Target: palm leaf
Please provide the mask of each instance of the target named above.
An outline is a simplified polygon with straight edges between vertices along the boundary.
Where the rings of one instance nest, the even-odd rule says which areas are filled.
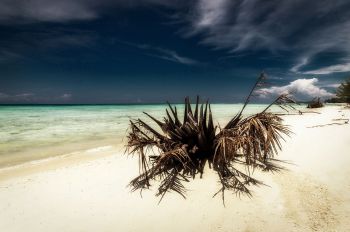
[[[220,190],[216,194],[221,193],[224,201],[224,190],[230,190],[238,194],[251,195],[249,185],[261,185],[262,183],[251,176],[250,169],[260,169],[264,171],[279,171],[283,169],[280,161],[274,158],[282,148],[281,140],[292,132],[283,124],[282,119],[277,115],[266,111],[273,105],[278,105],[282,107],[289,107],[288,103],[295,102],[286,95],[281,95],[260,113],[243,118],[243,111],[249,103],[254,92],[266,78],[265,74],[261,74],[247,97],[241,110],[228,122],[224,128],[218,130],[214,124],[210,104],[206,102],[200,105],[200,99],[197,97],[193,113],[189,98],[185,97],[184,117],[182,123],[178,116],[177,109],[168,103],[169,108],[166,112],[166,117],[161,121],[146,113],[149,118],[156,123],[160,130],[155,129],[140,119],[130,122],[130,131],[128,135],[127,151],[132,154],[139,154],[140,175],[130,182],[133,191],[138,190],[149,189],[151,181],[156,180],[160,181],[156,196],[160,196],[161,201],[167,192],[174,191],[185,198],[186,190],[182,182],[187,181],[190,177],[195,178],[198,174],[202,177],[206,162],[217,173],[221,186]],[[246,170],[245,172],[239,170]]]

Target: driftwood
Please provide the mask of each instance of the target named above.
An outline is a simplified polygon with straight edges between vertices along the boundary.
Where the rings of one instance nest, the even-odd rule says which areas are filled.
[[[310,102],[308,103],[307,108],[320,108],[324,106],[324,104],[322,103],[320,98],[318,97],[319,98],[315,98]]]
[[[174,191],[185,198],[186,189],[183,184],[198,175],[202,177],[206,164],[217,173],[222,186],[216,194],[221,193],[224,202],[224,190],[231,190],[237,194],[243,194],[251,195],[248,185],[262,185],[261,181],[251,177],[250,171],[256,168],[265,171],[277,171],[284,168],[280,165],[281,161],[274,158],[281,148],[281,140],[283,136],[291,133],[287,126],[283,125],[281,117],[267,111],[272,105],[278,105],[287,111],[288,103],[295,102],[286,95],[280,96],[261,112],[244,118],[242,113],[250,101],[254,91],[259,87],[265,78],[265,74],[261,74],[248,96],[241,110],[222,128],[214,125],[211,109],[209,102],[200,105],[198,96],[193,108],[187,96],[185,100],[185,106],[183,119],[179,119],[177,108],[168,103],[169,109],[166,110],[166,117],[161,121],[146,113],[144,113],[158,125],[160,129],[155,129],[140,119],[130,121],[130,131],[127,137],[128,141],[127,148],[127,153],[138,155],[139,159],[140,174],[129,183],[133,191],[147,189],[151,186],[151,180],[160,180],[156,195],[161,197],[160,202],[167,192]]]

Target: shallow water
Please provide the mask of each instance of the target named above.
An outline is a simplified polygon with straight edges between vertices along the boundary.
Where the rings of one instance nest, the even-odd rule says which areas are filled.
[[[57,105],[33,106],[0,106],[0,167],[35,159],[47,157],[75,151],[80,149],[109,144],[116,145],[122,145],[128,128],[129,119],[143,118],[145,121],[149,121],[142,112],[144,111],[158,118],[162,118],[165,114],[166,105],[77,105],[73,106]],[[241,108],[243,104],[213,104],[212,108],[214,119],[222,125],[235,115]],[[265,105],[252,104],[245,110],[245,114],[251,114],[259,112],[267,106]],[[177,105],[180,116],[183,108],[183,105]],[[272,110],[279,110],[275,108]]]

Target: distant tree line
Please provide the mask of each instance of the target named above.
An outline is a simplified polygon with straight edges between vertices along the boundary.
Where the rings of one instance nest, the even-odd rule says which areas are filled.
[[[349,79],[344,81],[337,89],[336,93],[336,97],[334,98],[329,99],[324,102],[331,103],[350,103],[350,77]]]

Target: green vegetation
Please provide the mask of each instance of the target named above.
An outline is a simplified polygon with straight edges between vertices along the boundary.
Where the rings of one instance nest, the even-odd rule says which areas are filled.
[[[337,89],[336,93],[336,97],[334,98],[328,99],[324,102],[331,103],[346,103],[350,104],[350,77],[349,79],[344,81]]]
[[[349,79],[345,81],[338,87],[337,92],[336,94],[339,99],[341,99],[342,102],[350,103],[350,79]]]

